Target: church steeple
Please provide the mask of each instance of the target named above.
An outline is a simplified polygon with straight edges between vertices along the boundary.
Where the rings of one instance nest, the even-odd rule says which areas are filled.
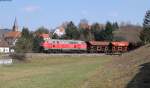
[[[12,31],[18,31],[18,29],[17,18],[15,18],[15,19]]]

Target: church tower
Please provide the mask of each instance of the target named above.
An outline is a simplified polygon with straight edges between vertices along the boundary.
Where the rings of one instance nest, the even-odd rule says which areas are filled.
[[[17,19],[16,17],[15,19],[12,31],[17,32],[19,27],[18,28]]]

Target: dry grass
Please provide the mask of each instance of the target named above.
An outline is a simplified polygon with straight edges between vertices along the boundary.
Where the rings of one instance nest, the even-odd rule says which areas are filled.
[[[112,62],[105,64],[104,68],[97,70],[97,72],[90,78],[88,80],[84,85],[83,88],[150,88],[150,62],[150,49],[149,45],[145,46],[144,46],[139,49],[128,53],[123,55],[124,56],[118,57],[114,57]],[[147,65],[142,65],[145,64]]]

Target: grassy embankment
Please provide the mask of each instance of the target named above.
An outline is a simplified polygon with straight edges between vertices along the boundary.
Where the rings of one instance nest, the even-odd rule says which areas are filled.
[[[94,75],[87,80],[89,81],[86,81],[83,87],[84,88],[150,88],[150,44],[128,53],[127,53],[122,56],[118,57],[113,57],[113,60],[107,63],[100,69],[95,72],[95,75]]]

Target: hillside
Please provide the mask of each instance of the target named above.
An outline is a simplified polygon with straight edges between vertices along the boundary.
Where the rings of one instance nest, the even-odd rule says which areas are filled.
[[[127,54],[124,57],[123,55],[123,59],[126,59],[126,62],[124,63],[128,64],[129,68],[127,68],[127,70],[131,75],[132,79],[131,80],[128,84],[126,88],[150,88],[150,44],[145,46],[144,46],[137,50]],[[137,74],[133,76],[132,76],[133,74]]]
[[[94,75],[90,78],[89,79],[85,84],[83,88],[150,88],[150,45],[146,45],[136,50],[125,54],[121,56],[114,56],[113,59],[115,59],[111,62],[107,64],[101,69],[97,70]]]
[[[127,25],[125,26],[121,26],[120,29],[114,32],[114,37],[120,38],[127,41],[134,43],[136,43],[140,41],[141,41],[139,37],[140,36],[140,32],[142,29],[142,27],[134,25]]]

